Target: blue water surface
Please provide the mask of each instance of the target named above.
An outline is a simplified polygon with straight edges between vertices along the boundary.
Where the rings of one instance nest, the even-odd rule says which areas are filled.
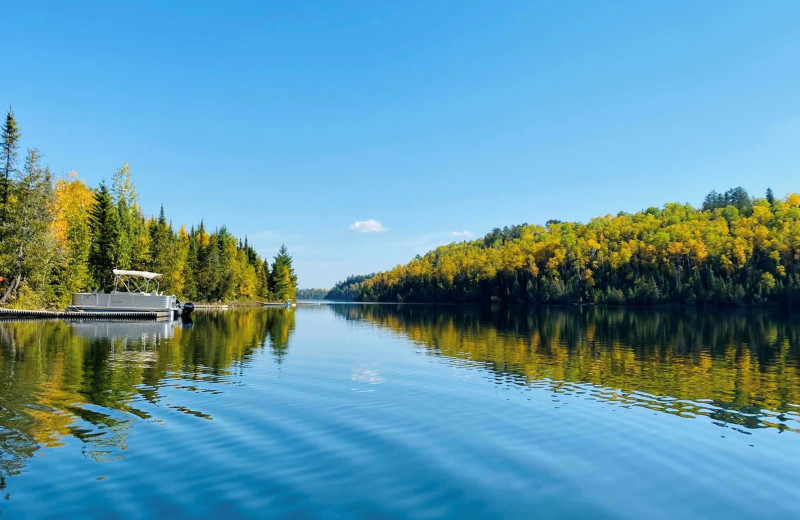
[[[622,310],[618,309],[495,309],[352,304],[197,313],[192,326],[166,323],[0,321],[0,518],[677,518],[753,518],[800,517],[800,355],[800,322],[776,312]]]

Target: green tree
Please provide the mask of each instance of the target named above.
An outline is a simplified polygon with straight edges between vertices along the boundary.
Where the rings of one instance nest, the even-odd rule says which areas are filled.
[[[149,270],[167,275],[173,260],[173,256],[175,239],[170,225],[166,219],[164,209],[162,204],[158,219],[149,221],[150,248],[151,252]]]
[[[120,231],[117,213],[111,194],[103,180],[95,194],[95,203],[91,209],[92,241],[89,256],[90,271],[96,287],[102,289],[109,289],[113,281],[112,269],[116,268],[114,251],[116,243],[118,245]]]
[[[112,177],[112,192],[119,223],[119,229],[113,249],[114,263],[119,269],[131,269],[137,261],[137,247],[140,243],[140,236],[142,232],[142,228],[139,217],[136,188],[131,179],[130,166],[126,162],[121,168],[115,171]]]
[[[183,294],[185,298],[192,300],[197,299],[198,295],[197,276],[197,270],[199,266],[198,257],[198,244],[197,235],[193,226],[188,235],[188,247],[186,255],[184,282],[185,282]]]
[[[67,305],[71,293],[84,291],[92,286],[92,278],[89,269],[89,256],[92,242],[91,221],[91,210],[95,202],[95,192],[73,173],[67,178],[57,180],[55,188],[53,206],[54,220],[54,234],[59,245],[58,254],[61,270],[56,275],[58,284],[61,288],[62,304]]]
[[[292,265],[292,259],[288,252],[286,246],[282,245],[278,253],[274,258],[273,265],[270,277],[270,290],[272,297],[279,301],[290,300],[295,300],[297,291],[297,277],[294,272]]]
[[[2,139],[2,144],[0,147],[0,163],[2,163],[2,177],[0,180],[0,240],[2,240],[8,213],[8,202],[9,194],[12,188],[13,176],[16,171],[15,166],[18,153],[19,140],[21,135],[16,121],[11,108],[9,108],[5,122],[3,126]]]
[[[260,260],[260,265],[256,268],[256,272],[258,280],[258,295],[265,301],[270,301],[271,299],[269,292],[270,268],[268,260]]]
[[[51,229],[52,218],[51,205],[53,195],[51,175],[48,169],[43,169],[40,163],[41,157],[37,149],[30,149],[27,154],[23,171],[18,182],[12,183],[7,202],[8,208],[6,227],[6,236],[2,243],[3,264],[9,266],[8,272],[11,280],[0,298],[0,305],[16,295],[20,285],[24,283],[28,289],[42,293],[46,290],[53,267],[52,261],[55,242]],[[36,304],[42,304],[45,300],[41,300]]]

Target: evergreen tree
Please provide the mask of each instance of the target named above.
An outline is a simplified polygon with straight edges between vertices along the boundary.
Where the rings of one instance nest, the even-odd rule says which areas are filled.
[[[183,293],[184,297],[190,300],[195,300],[198,296],[197,278],[198,260],[198,248],[197,235],[193,226],[188,235],[188,248],[186,256],[185,271],[184,289]]]
[[[285,245],[282,245],[278,253],[274,258],[273,266],[270,278],[270,290],[272,297],[279,301],[290,300],[296,299],[297,287],[297,279],[292,266],[292,259],[289,255]]]
[[[267,260],[263,260],[257,270],[259,292],[259,296],[265,301],[271,301],[270,288],[270,267]]]
[[[741,187],[735,187],[725,193],[724,198],[727,204],[732,205],[738,209],[740,213],[749,216],[752,206],[752,202],[747,191]]]
[[[220,288],[221,271],[220,266],[220,254],[217,240],[209,238],[209,243],[205,249],[205,257],[201,267],[202,286],[203,290],[200,291],[201,299],[206,299],[210,301],[218,301],[222,299],[222,291]]]
[[[168,275],[174,260],[173,256],[175,239],[171,227],[166,219],[164,209],[162,204],[159,216],[157,220],[151,220],[149,224],[150,246],[151,253],[150,257],[151,261],[148,267],[150,271],[156,272]],[[166,283],[165,288],[169,288],[170,284]]]
[[[116,209],[111,194],[103,180],[95,194],[95,203],[91,211],[92,241],[89,257],[90,270],[96,287],[105,290],[111,287],[113,280],[112,271],[115,267],[114,247],[118,243],[119,225]]]
[[[766,193],[766,199],[768,203],[772,206],[775,202],[775,198],[773,192],[771,188],[767,188]]]
[[[237,255],[236,238],[223,226],[220,230],[216,232],[216,242],[218,254],[218,277],[217,298],[224,301],[235,297],[234,270],[234,263]]]
[[[3,234],[8,214],[8,200],[13,181],[12,176],[16,172],[15,165],[18,153],[17,150],[19,145],[20,133],[11,108],[9,108],[5,122],[3,126],[2,139],[2,143],[0,146],[0,165],[2,168],[2,178],[0,178],[0,241],[3,237]]]
[[[725,207],[726,203],[723,195],[718,193],[713,189],[705,198],[701,208],[705,211],[709,211],[713,210],[717,208]]]

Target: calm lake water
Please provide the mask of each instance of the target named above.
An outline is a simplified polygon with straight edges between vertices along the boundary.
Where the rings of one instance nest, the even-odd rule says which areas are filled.
[[[324,305],[291,309],[265,309],[196,314],[192,328],[162,323],[0,321],[0,518],[549,518],[800,518],[800,319],[776,312],[546,308],[537,310],[377,305]]]

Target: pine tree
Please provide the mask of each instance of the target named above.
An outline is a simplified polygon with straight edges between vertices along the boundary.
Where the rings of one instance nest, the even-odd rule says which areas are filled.
[[[259,290],[259,295],[263,300],[268,301],[272,300],[271,299],[269,283],[270,285],[270,268],[268,260],[263,260],[260,266],[257,267],[257,271]]]
[[[775,201],[775,198],[773,192],[771,188],[767,188],[766,195],[766,199],[770,205],[770,206],[774,205]]]
[[[17,157],[20,134],[18,127],[11,108],[9,108],[5,123],[3,126],[2,139],[0,146],[0,161],[2,169],[2,178],[0,178],[0,239],[2,239],[4,230],[8,215],[8,200],[13,181],[12,176],[16,172],[15,165]]]
[[[155,272],[166,274],[170,267],[172,260],[175,238],[173,235],[172,230],[166,219],[164,209],[162,204],[158,219],[154,221],[150,221],[149,227],[151,255],[150,256],[151,262],[148,269]]]
[[[112,269],[116,268],[114,254],[114,246],[118,243],[119,225],[116,209],[111,195],[104,180],[95,194],[95,202],[91,214],[91,223],[93,231],[89,260],[90,268],[96,287],[103,289],[109,289],[113,281]]]
[[[186,299],[193,300],[198,298],[197,287],[198,251],[197,235],[193,226],[188,234],[188,249],[186,254],[185,275],[185,282],[183,294]]]
[[[297,287],[297,278],[292,267],[292,259],[289,255],[285,245],[282,245],[278,253],[274,258],[272,270],[270,277],[270,290],[272,297],[279,301],[292,300],[296,299]]]
[[[235,292],[233,276],[234,264],[237,253],[237,239],[223,226],[216,234],[216,239],[219,263],[218,264],[218,277],[217,298],[224,301],[235,297]]]

